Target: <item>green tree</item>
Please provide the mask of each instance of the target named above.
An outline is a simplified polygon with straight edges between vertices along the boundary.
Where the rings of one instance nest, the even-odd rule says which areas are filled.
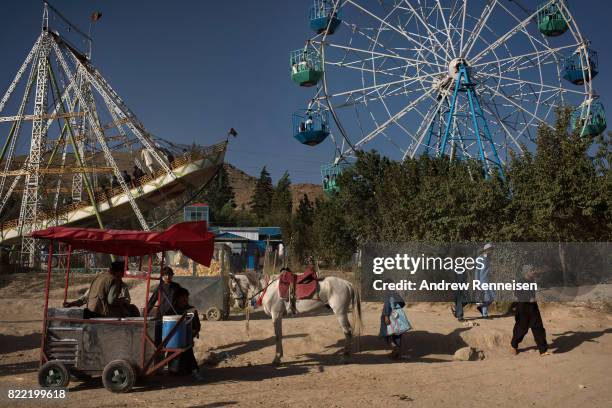
[[[569,133],[570,110],[559,110],[554,129],[544,125],[538,129],[537,148],[535,155],[529,154],[512,160],[509,173],[510,188],[513,194],[510,209],[515,221],[508,229],[510,239],[521,241],[554,241],[558,242],[595,241],[608,240],[611,235],[609,216],[610,212],[610,183],[605,181],[610,168],[604,170],[598,164],[597,158],[590,154],[597,139],[581,135],[577,132]]]
[[[281,178],[278,181],[273,193],[269,221],[270,224],[276,226],[280,226],[283,232],[283,236],[287,241],[291,235],[292,200],[291,183],[288,172],[285,172]]]
[[[447,157],[429,157],[425,155],[400,162],[391,161],[375,152],[359,153],[355,164],[345,171],[338,179],[339,192],[330,196],[327,201],[318,203],[314,215],[314,248],[320,257],[330,262],[342,262],[352,245],[360,245],[369,241],[428,241],[432,242],[533,241],[559,242],[559,260],[565,264],[564,241],[609,241],[612,237],[612,146],[609,135],[601,135],[595,138],[568,131],[570,110],[560,110],[554,128],[543,126],[538,129],[536,152],[531,152],[525,147],[523,156],[510,158],[503,176],[484,177],[480,162],[473,160],[451,160]],[[565,276],[567,283],[572,277]]]
[[[242,226],[246,227],[253,226],[258,226],[258,221],[254,213],[247,208],[243,204],[237,209],[232,213],[231,222],[231,226]]]
[[[599,196],[604,197],[606,203],[605,222],[607,231],[612,231],[612,169],[610,166],[612,163],[612,132],[604,133],[597,137],[595,143],[598,147],[594,158],[594,163],[596,167],[596,173],[602,182],[598,183],[600,191]]]
[[[264,166],[257,181],[250,203],[251,209],[259,223],[264,224],[270,213],[274,190],[271,177],[265,166]]]
[[[290,246],[291,253],[295,263],[301,264],[307,256],[313,255],[313,233],[312,229],[313,221],[313,213],[314,211],[312,203],[305,193],[300,201],[297,210],[292,219]]]
[[[313,248],[318,260],[322,261],[329,265],[342,265],[349,261],[352,255],[356,250],[356,243],[349,230],[346,222],[346,218],[341,210],[337,208],[338,200],[322,200],[318,199],[314,211],[313,224],[312,228],[313,234]]]
[[[226,225],[230,223],[233,215],[233,211],[236,206],[234,200],[235,196],[225,166],[223,166],[200,197],[209,205],[211,222],[218,225]]]
[[[382,187],[385,181],[385,175],[387,168],[393,164],[389,159],[382,157],[376,152],[358,153],[358,160],[354,165],[343,172],[338,179],[339,192],[332,199],[340,200],[337,208],[342,210],[346,216],[347,227],[355,240],[361,244],[370,241],[380,241],[380,226],[382,222],[378,205]]]

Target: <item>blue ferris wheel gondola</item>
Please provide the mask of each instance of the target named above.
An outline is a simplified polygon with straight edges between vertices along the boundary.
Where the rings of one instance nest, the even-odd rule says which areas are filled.
[[[576,85],[581,85],[593,79],[598,73],[598,53],[590,48],[585,48],[586,53],[582,50],[577,51],[564,60],[563,69],[563,78]]]
[[[580,130],[580,136],[596,136],[604,132],[607,126],[604,108],[602,104],[598,101],[594,101],[589,103],[585,103],[573,111],[571,119],[572,129],[575,131]]]
[[[313,110],[307,110],[296,111],[293,115],[293,132],[294,138],[303,144],[310,146],[314,146],[319,144],[325,140],[329,135],[328,115],[327,111]]]
[[[334,7],[331,1],[327,0],[314,0],[314,4],[310,8],[309,16],[311,29],[318,34],[325,32],[327,29],[327,34],[330,35],[334,33],[341,23],[341,18],[339,10],[334,11]]]

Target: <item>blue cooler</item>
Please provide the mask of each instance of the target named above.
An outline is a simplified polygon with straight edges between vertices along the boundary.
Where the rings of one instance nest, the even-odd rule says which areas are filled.
[[[186,347],[189,343],[187,336],[187,327],[186,322],[184,319],[166,344],[166,348],[182,348]],[[162,340],[166,338],[167,336],[176,325],[181,318],[181,315],[169,315],[167,316],[163,316],[162,331]]]

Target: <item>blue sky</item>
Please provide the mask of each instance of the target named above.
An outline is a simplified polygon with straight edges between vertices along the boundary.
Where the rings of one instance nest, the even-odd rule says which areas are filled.
[[[308,24],[308,0],[165,1],[94,1],[54,0],[53,4],[74,22],[87,30],[89,14],[96,9],[103,13],[102,19],[95,25],[93,61],[132,109],[153,133],[176,142],[210,144],[223,139],[230,127],[236,128],[240,135],[231,142],[227,160],[250,174],[258,174],[262,166],[266,165],[276,180],[287,168],[294,182],[320,182],[319,167],[333,158],[331,142],[312,148],[298,144],[291,135],[291,113],[305,104],[313,90],[296,87],[289,78],[288,55],[290,50],[301,47],[311,34]],[[39,0],[4,1],[0,18],[0,44],[2,51],[2,63],[0,67],[0,89],[4,92],[39,32],[42,6]],[[609,17],[612,13],[612,3],[604,0],[569,1],[570,7],[584,34],[599,52],[600,73],[593,83],[611,117],[612,110],[608,103],[612,88],[612,76],[607,74],[612,63]]]

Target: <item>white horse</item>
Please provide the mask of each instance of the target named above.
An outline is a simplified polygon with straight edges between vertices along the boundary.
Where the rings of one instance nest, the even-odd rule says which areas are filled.
[[[345,344],[342,361],[350,359],[353,330],[358,337],[361,326],[361,302],[359,293],[349,281],[335,277],[326,277],[318,281],[317,290],[311,299],[305,299],[297,300],[295,305],[298,313],[307,313],[329,306],[336,316],[345,335]],[[271,277],[269,281],[263,278],[258,278],[253,274],[230,274],[230,293],[237,307],[244,309],[252,299],[258,299],[263,295],[261,301],[264,312],[272,318],[275,332],[276,350],[273,364],[280,364],[283,355],[282,338],[282,316],[290,310],[290,303],[281,298],[279,293],[277,276]],[[353,322],[352,329],[348,317],[348,311],[352,306]]]

